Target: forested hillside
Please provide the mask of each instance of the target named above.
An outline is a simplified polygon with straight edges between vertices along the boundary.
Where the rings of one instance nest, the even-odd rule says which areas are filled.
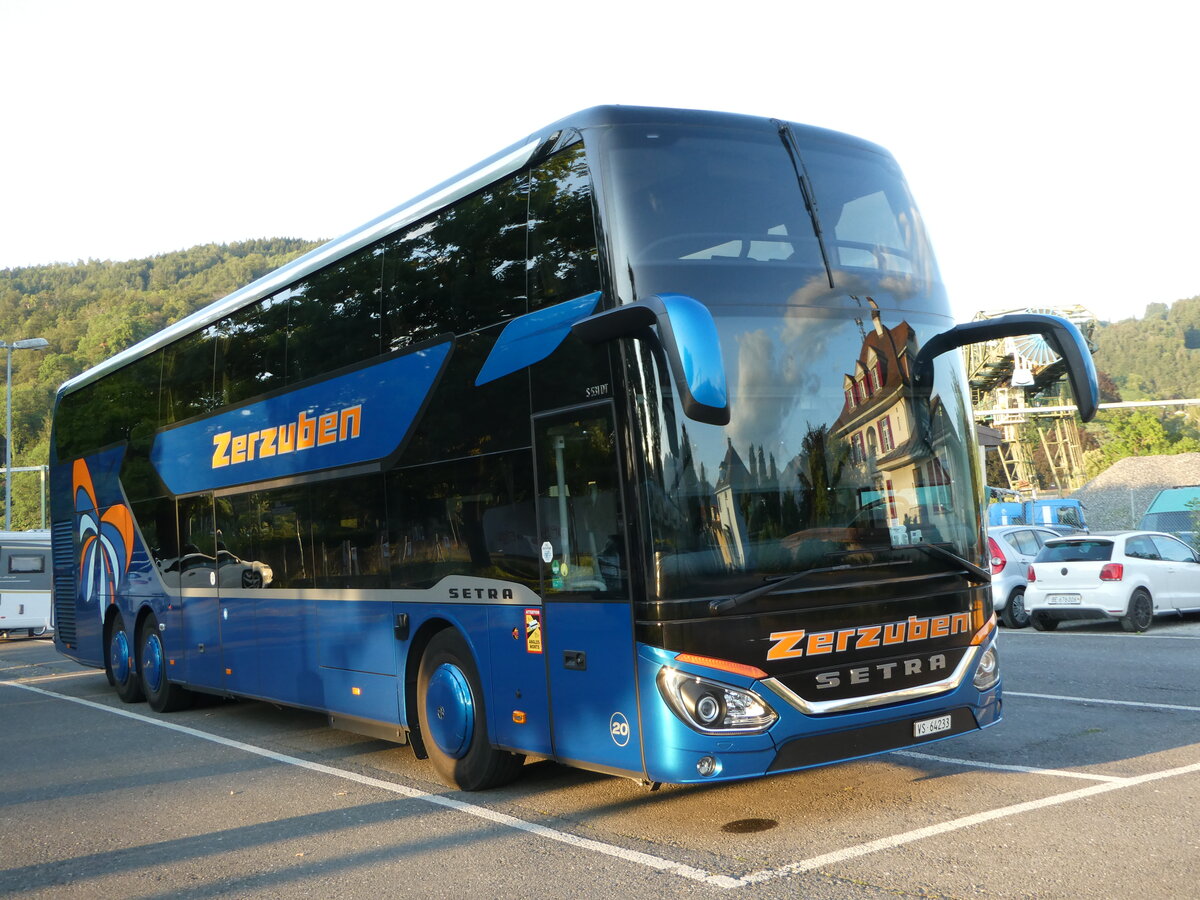
[[[1142,318],[1124,320],[1102,326],[1096,336],[1096,365],[1109,374],[1125,400],[1200,398],[1200,295],[1168,305],[1158,303],[1149,305]]]
[[[9,342],[38,336],[50,342],[47,350],[13,350],[13,466],[44,464],[48,458],[50,410],[56,390],[62,382],[171,323],[249,283],[320,243],[293,239],[265,239],[225,245],[210,244],[147,259],[122,262],[94,261],[0,270],[0,338]],[[19,473],[14,476],[13,528],[22,529],[39,526],[38,478]]]

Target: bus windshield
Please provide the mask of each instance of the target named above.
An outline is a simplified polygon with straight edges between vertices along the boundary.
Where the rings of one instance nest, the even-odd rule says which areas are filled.
[[[746,588],[762,576],[879,559],[913,555],[913,545],[940,544],[963,558],[975,559],[978,545],[976,453],[961,380],[948,362],[938,372],[941,390],[930,399],[913,395],[907,380],[913,350],[939,328],[914,316],[898,320],[873,311],[820,314],[812,309],[794,310],[780,320],[768,307],[752,311],[718,308],[717,320],[730,381],[731,424],[723,428],[685,423],[673,448],[664,422],[652,433],[646,458],[657,462],[649,479],[652,532],[662,598],[716,594]]]
[[[944,555],[920,553],[921,545],[935,544],[968,561],[979,556],[978,477],[964,378],[957,353],[938,358],[932,396],[915,394],[911,369],[918,349],[952,321],[918,213],[896,164],[885,153],[860,142],[802,128],[791,147],[777,129],[692,133],[686,126],[640,127],[610,135],[610,176],[625,242],[618,253],[632,296],[682,292],[707,304],[717,324],[729,387],[731,422],[724,428],[646,414],[644,441],[654,559],[659,599],[709,596],[749,589],[771,576],[843,566],[847,571],[889,560],[919,560],[922,569],[952,566]],[[662,390],[649,373],[644,375],[646,395]]]
[[[606,158],[623,244],[617,252],[628,265],[618,271],[633,278],[628,290],[639,296],[663,292],[686,293],[708,302],[784,302],[794,305],[827,305],[831,297],[868,293],[880,303],[945,303],[942,288],[922,221],[896,162],[885,152],[859,140],[779,123],[795,141],[774,127],[724,131],[710,128],[626,126],[606,135]]]

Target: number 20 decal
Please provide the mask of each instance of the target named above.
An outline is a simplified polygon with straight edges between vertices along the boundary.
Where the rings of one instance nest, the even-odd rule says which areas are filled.
[[[616,711],[610,719],[610,734],[615,744],[620,747],[626,746],[629,742],[631,731],[629,723],[624,714]]]

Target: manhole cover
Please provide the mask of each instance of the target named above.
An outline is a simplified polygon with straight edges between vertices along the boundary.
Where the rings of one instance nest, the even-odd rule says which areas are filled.
[[[753,818],[733,821],[722,826],[721,831],[728,833],[752,833],[765,831],[775,827],[779,824],[776,820],[768,819]]]

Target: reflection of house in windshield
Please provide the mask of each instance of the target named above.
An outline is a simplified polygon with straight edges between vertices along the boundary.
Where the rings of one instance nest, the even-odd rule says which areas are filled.
[[[718,533],[718,545],[726,566],[740,568],[744,567],[748,558],[748,537],[746,521],[737,499],[755,487],[750,474],[730,439],[728,443],[727,451],[721,463],[715,492],[717,501],[718,521],[724,526]]]
[[[922,433],[920,410],[914,407],[911,375],[918,348],[913,330],[905,321],[891,328],[884,327],[877,307],[870,298],[872,328],[865,330],[860,352],[852,370],[844,375],[845,406],[831,429],[832,435],[850,445],[852,462],[864,468],[873,486],[860,491],[859,503],[862,515],[889,529],[894,545],[940,540],[937,524],[950,501],[950,479]],[[927,416],[933,421],[939,401],[935,397]]]

